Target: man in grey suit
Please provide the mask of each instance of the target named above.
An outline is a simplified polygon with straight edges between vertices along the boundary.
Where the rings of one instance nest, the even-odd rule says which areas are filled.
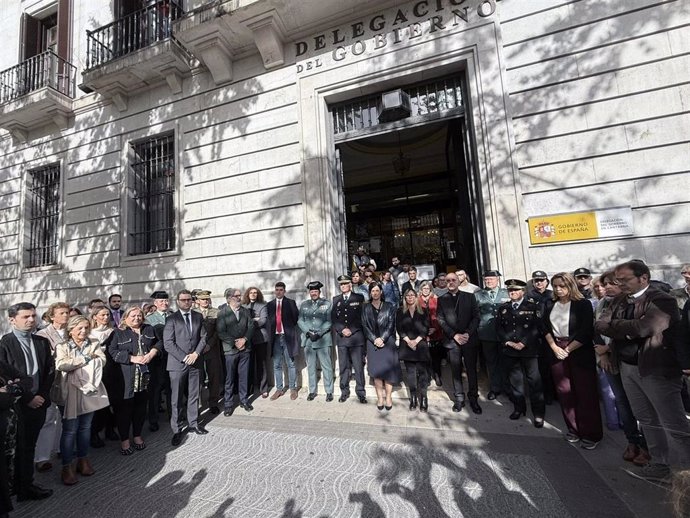
[[[190,290],[181,290],[177,295],[177,302],[178,310],[167,318],[163,332],[164,348],[168,354],[167,367],[170,377],[172,389],[171,401],[172,405],[171,426],[173,432],[172,445],[177,447],[182,441],[180,413],[185,385],[188,391],[187,404],[187,418],[190,431],[200,435],[208,433],[197,421],[201,370],[203,366],[200,359],[206,344],[207,333],[200,313],[191,310],[193,301]]]

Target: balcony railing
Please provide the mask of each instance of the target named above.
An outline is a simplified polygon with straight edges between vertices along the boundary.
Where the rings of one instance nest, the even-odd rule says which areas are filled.
[[[87,70],[109,62],[168,38],[172,35],[173,22],[184,13],[176,0],[159,0],[110,24],[92,31],[87,31]]]
[[[76,67],[57,55],[51,49],[32,57],[13,67],[0,72],[0,103],[11,101],[45,87],[51,88],[69,97],[74,99],[76,78]]]

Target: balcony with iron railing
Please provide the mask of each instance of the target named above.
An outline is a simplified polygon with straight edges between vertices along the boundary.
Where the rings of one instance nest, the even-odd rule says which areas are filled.
[[[173,22],[184,13],[177,0],[158,0],[107,25],[87,32],[87,51],[86,68],[83,73],[84,82],[79,87],[86,92],[97,91],[112,99],[121,111],[126,109],[127,95],[133,91],[154,85],[166,80],[175,94],[181,91],[181,76],[190,70],[190,55],[173,39]]]
[[[75,95],[76,67],[51,50],[29,58],[15,66],[0,72],[0,127],[7,129],[19,140],[26,140],[29,130],[52,123],[60,129],[65,128],[72,113],[72,100]]]

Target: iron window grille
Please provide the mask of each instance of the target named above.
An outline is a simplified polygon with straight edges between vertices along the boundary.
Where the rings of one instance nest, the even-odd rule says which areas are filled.
[[[131,210],[128,255],[136,255],[163,252],[173,250],[176,242],[175,229],[175,158],[174,135],[168,134],[132,144],[133,159],[130,170],[131,201],[130,206]]]
[[[57,264],[57,259],[59,231],[60,189],[60,164],[53,164],[43,167],[28,171],[27,175],[28,187],[28,242],[26,267],[41,267]]]
[[[411,111],[410,117],[419,117],[464,107],[463,96],[463,75],[454,75],[402,88],[410,97]],[[381,93],[335,104],[330,107],[333,119],[334,135],[370,128],[379,124],[379,113],[381,98]]]

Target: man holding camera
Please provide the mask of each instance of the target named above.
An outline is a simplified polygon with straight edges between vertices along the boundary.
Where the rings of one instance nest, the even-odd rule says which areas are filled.
[[[33,484],[35,447],[41,429],[45,421],[47,408],[51,405],[49,395],[55,376],[54,361],[51,352],[50,343],[46,338],[32,334],[37,324],[36,306],[27,302],[21,302],[9,307],[8,316],[13,331],[0,338],[0,361],[7,363],[24,376],[31,378],[31,385],[27,385],[17,405],[19,423],[21,432],[17,434],[17,443],[15,465],[16,492],[18,501],[43,499],[52,495],[53,491]]]

